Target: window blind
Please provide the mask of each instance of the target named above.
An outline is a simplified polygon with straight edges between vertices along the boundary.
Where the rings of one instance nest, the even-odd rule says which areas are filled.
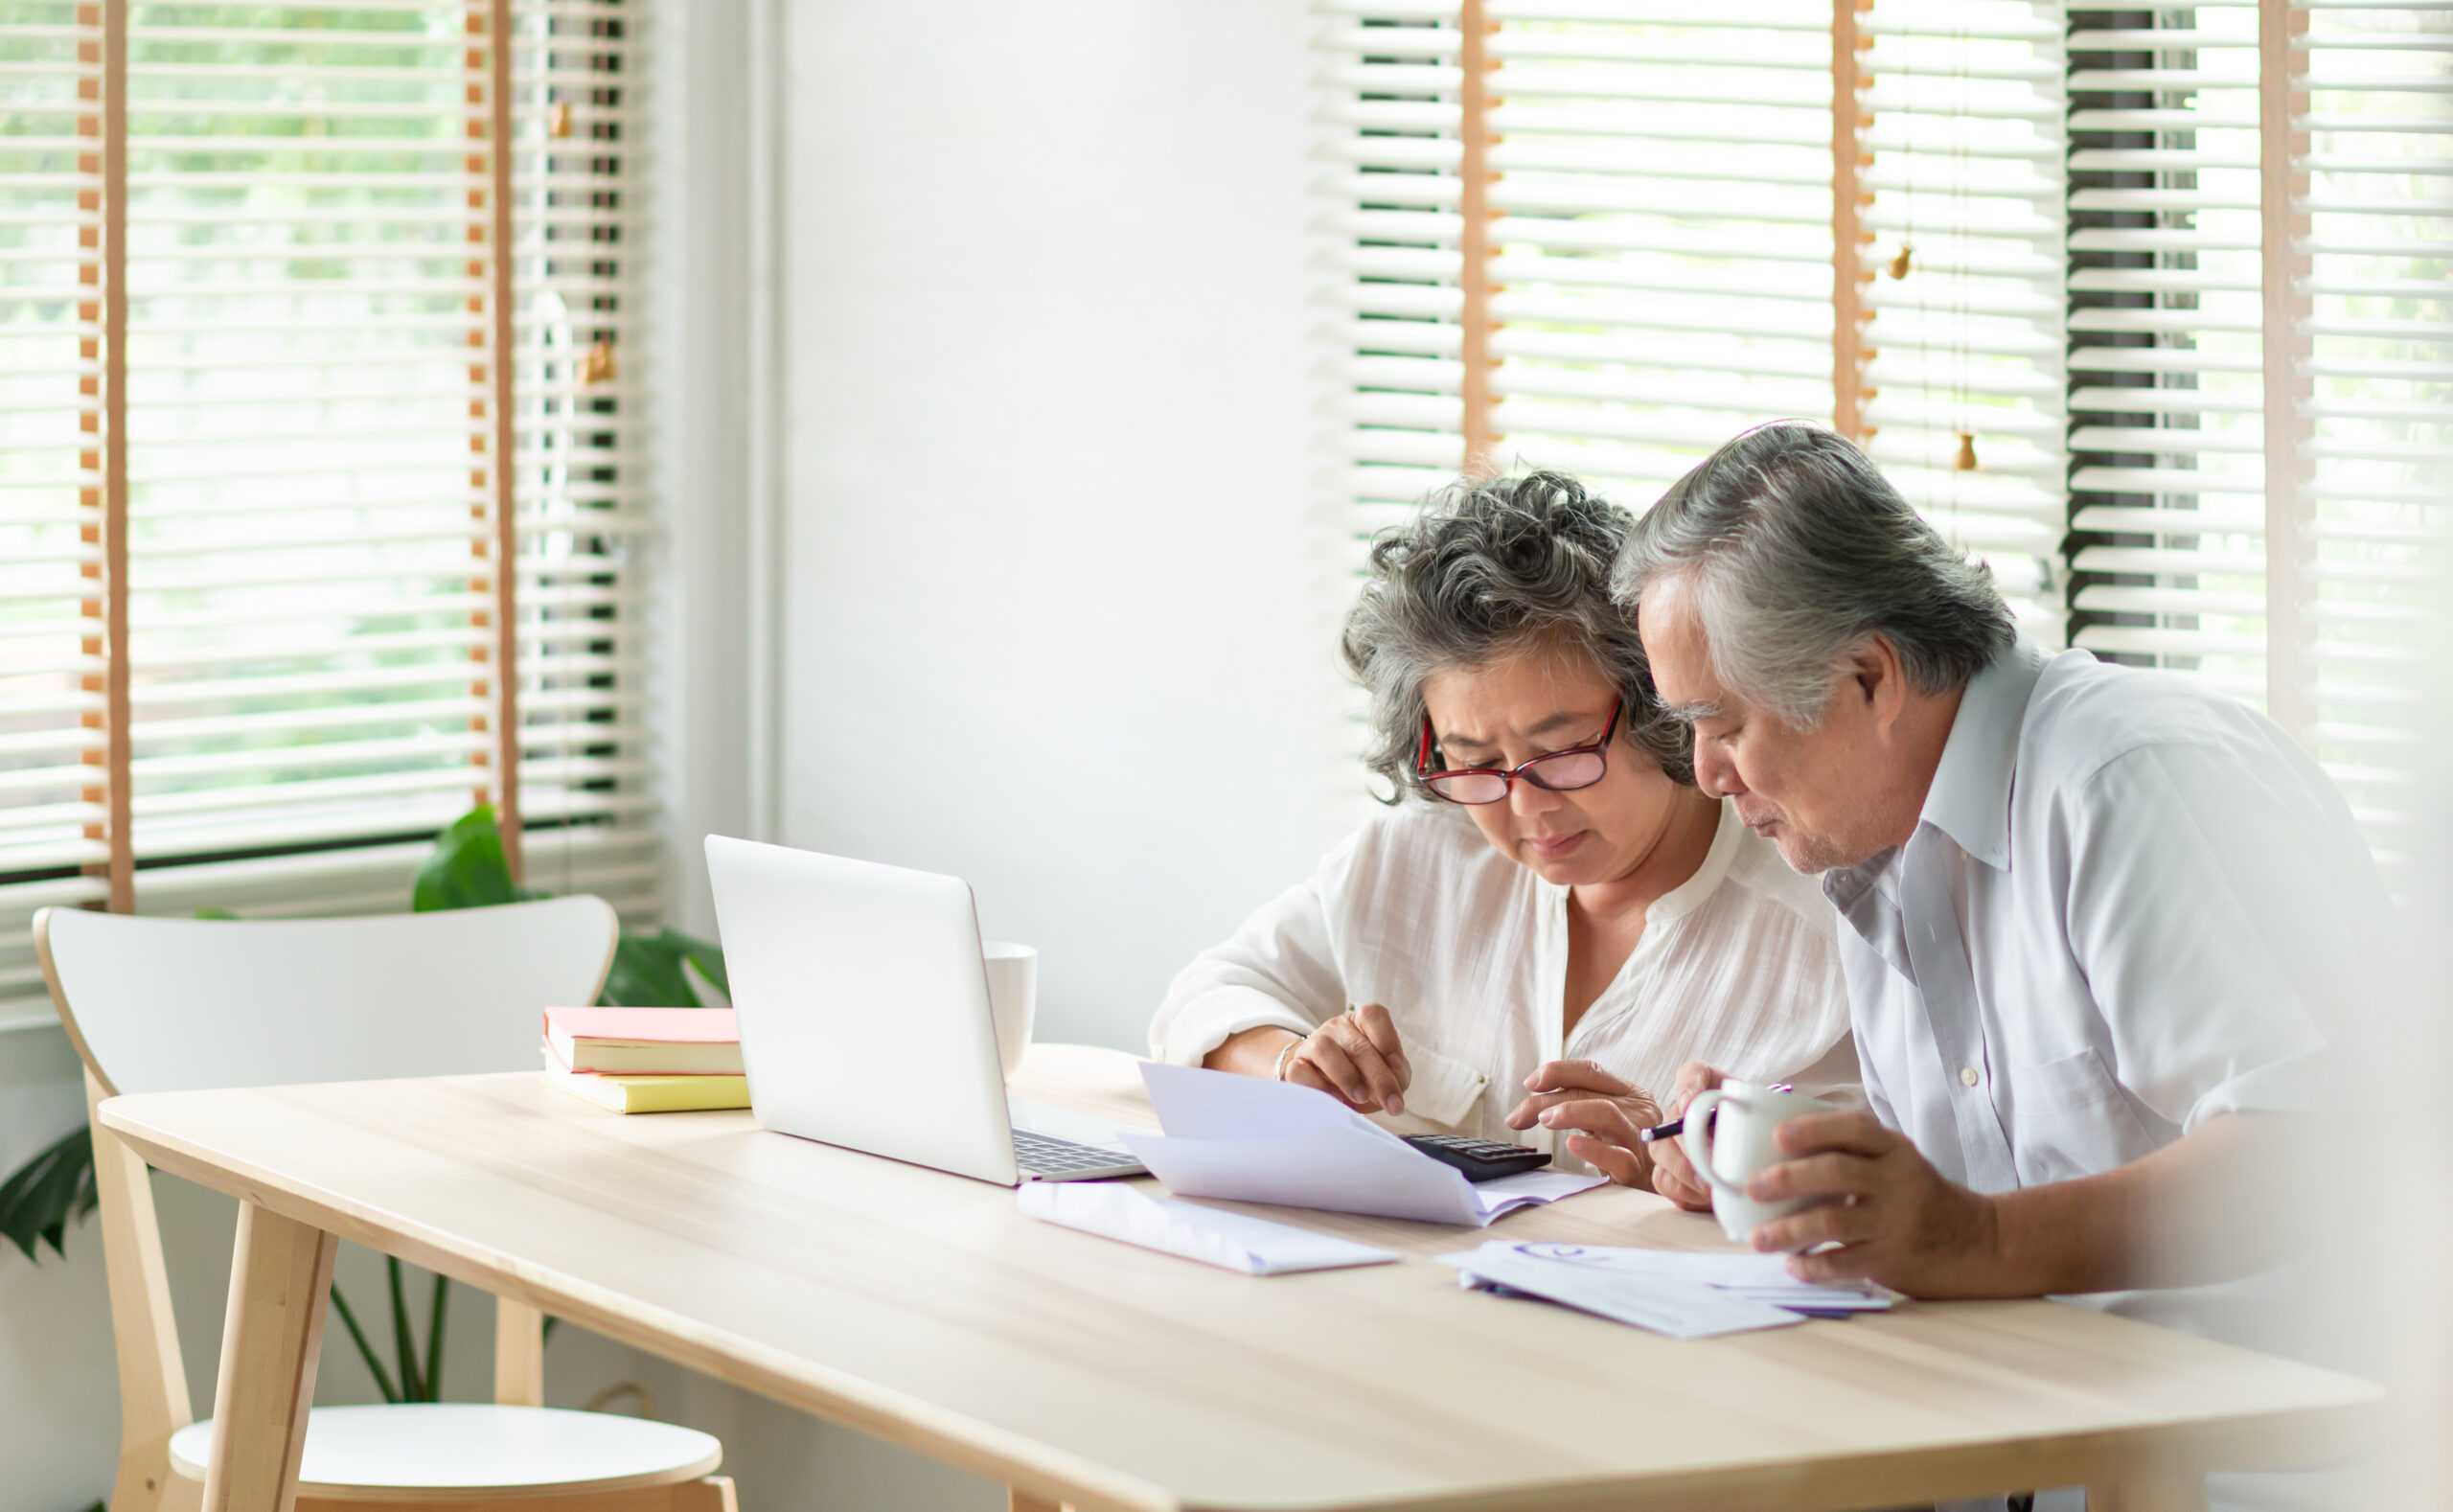
[[[1827,5],[1754,1],[1733,6],[1515,4],[1494,6],[1493,205],[1494,430],[1504,437],[1502,464],[1557,468],[1587,477],[1619,502],[1639,510],[1735,430],[1779,416],[1831,414],[1831,17]]]
[[[2071,209],[2073,643],[2097,652],[2181,670],[2250,701],[2263,704],[2265,615],[2256,8],[2245,3],[2166,12],[2079,11],[2073,18]]]
[[[429,6],[358,5],[283,11],[279,26],[240,9],[131,7],[128,27],[128,452],[134,847],[140,908],[399,905],[408,854],[471,802],[496,800],[489,734],[494,572],[491,498],[489,85],[482,19]]]
[[[35,908],[106,898],[105,789],[101,458],[101,68],[99,25],[73,3],[17,6],[0,32],[0,1023],[47,1013],[28,926]]]
[[[22,136],[42,175],[8,179],[26,214],[8,222],[11,281],[85,277],[94,255],[54,267],[34,255],[77,229],[52,201],[80,192],[125,210],[129,798],[135,905],[147,911],[333,912],[403,907],[410,875],[442,826],[478,801],[516,808],[534,886],[601,892],[633,914],[653,910],[656,886],[639,719],[639,590],[629,553],[647,517],[635,435],[639,353],[633,6],[618,0],[515,0],[510,50],[497,69],[490,6],[330,0],[291,8],[129,6],[125,14],[126,172],[116,188],[58,141],[77,122]],[[53,302],[7,327],[11,404],[53,365],[68,401],[10,410],[3,476],[96,478],[96,453],[55,453],[66,425],[93,425],[94,384],[59,352],[97,341],[85,307]],[[18,886],[94,897],[93,878],[31,873],[94,865],[97,794],[91,786],[10,809],[0,835],[59,833],[81,850],[0,852]],[[16,88],[75,96],[74,55],[102,52],[99,6],[2,25]],[[25,676],[60,681],[70,763],[92,765],[97,640],[56,628]],[[11,487],[9,525],[71,555],[53,574],[95,574],[93,545],[50,517],[92,503]],[[516,738],[503,739],[502,612],[509,606]],[[510,200],[497,200],[496,93],[511,127]],[[27,627],[80,614],[30,596]],[[14,784],[37,786],[34,727]],[[7,717],[33,722],[37,705],[11,695]]]
[[[1628,0],[1493,4],[1478,9],[1486,27],[1489,252],[1479,275],[1487,283],[1491,453],[1483,465],[1565,468],[1639,509],[1731,432],[1769,418],[1831,412],[1830,9],[1823,4],[1762,0],[1711,10]],[[1336,169],[1330,185],[1348,486],[1360,542],[1464,466],[1463,195],[1457,170],[1466,153],[1460,6],[1341,0],[1323,7],[1324,156]]]
[[[2315,750],[2351,803],[2389,869],[2421,768],[2416,681],[2433,586],[2422,554],[2453,498],[2452,336],[2443,301],[2453,256],[2453,17],[2441,7],[2269,7],[2262,40],[2258,6],[2234,3],[2162,12],[2085,12],[2074,34],[2074,166],[2090,183],[2073,193],[2073,269],[2074,329],[2075,644],[2191,675],[2264,709]],[[2283,66],[2261,108],[2262,55]]]
[[[2268,232],[2288,213],[2293,499],[2304,525],[2299,611],[2306,646],[2306,733],[2391,869],[2435,767],[2420,741],[2419,681],[2432,607],[2442,602],[2426,546],[2442,538],[2453,501],[2453,11],[2442,5],[2309,6],[2265,35],[2269,58],[2286,42],[2291,67],[2284,120],[2268,119],[2267,146],[2281,136],[2287,172],[2274,174],[2290,202],[2266,204]]]
[[[1954,544],[1986,561],[2027,633],[2054,646],[2064,639],[2059,545],[2066,527],[2064,233],[2065,155],[2063,24],[2058,5],[2001,0],[1875,0],[1860,20],[1868,82],[1861,93],[1864,257],[1866,446],[1887,474]]]
[[[520,783],[529,883],[556,892],[594,892],[635,920],[658,909],[660,882],[647,714],[647,588],[633,553],[654,531],[640,377],[649,361],[643,306],[647,200],[654,176],[642,128],[650,103],[639,97],[645,9],[631,0],[522,0],[515,57],[515,286],[523,304],[514,384],[518,419],[516,494],[522,526],[518,592]]]
[[[1770,418],[1832,414],[1831,9],[1818,0],[1746,0],[1707,11],[1655,0],[1494,0],[1481,4],[1332,0],[1318,8],[1325,103],[1320,119],[1335,321],[1324,341],[1336,355],[1341,498],[1351,520],[1339,597],[1348,593],[1368,539],[1469,464],[1498,471],[1546,466],[1574,472],[1618,502],[1639,510],[1728,436]],[[1337,749],[1333,791],[1356,793],[1351,716]],[[1479,238],[1467,212],[1470,172],[1484,173]],[[1351,821],[1352,804],[1340,803],[1332,824]]]
[[[1331,2],[1318,9],[1323,92],[1318,152],[1328,211],[1331,327],[1323,338],[1338,356],[1337,441],[1344,494],[1355,508],[1354,552],[1341,565],[1360,569],[1360,542],[1464,464],[1460,165],[1464,140],[1457,0],[1374,4]]]

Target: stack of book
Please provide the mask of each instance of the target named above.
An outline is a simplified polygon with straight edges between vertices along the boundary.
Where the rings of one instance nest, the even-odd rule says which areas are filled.
[[[549,1084],[618,1113],[748,1108],[749,1101],[733,1010],[617,1007],[549,1008],[544,1014],[544,1069]]]

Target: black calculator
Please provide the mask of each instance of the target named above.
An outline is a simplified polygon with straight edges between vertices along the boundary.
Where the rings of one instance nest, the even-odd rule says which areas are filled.
[[[1469,1182],[1479,1182],[1542,1167],[1550,1163],[1551,1157],[1547,1153],[1509,1142],[1447,1134],[1410,1134],[1400,1137],[1425,1155],[1458,1169]]]

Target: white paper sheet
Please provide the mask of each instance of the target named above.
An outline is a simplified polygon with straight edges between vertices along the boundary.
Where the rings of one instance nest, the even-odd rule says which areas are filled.
[[[1681,1276],[1622,1266],[1580,1263],[1573,1246],[1515,1245],[1488,1241],[1475,1249],[1440,1256],[1440,1262],[1459,1268],[1461,1283],[1469,1287],[1506,1287],[1570,1308],[1682,1340],[1787,1326],[1804,1321],[1800,1314]]]
[[[1817,1283],[1799,1280],[1788,1273],[1785,1255],[1749,1252],[1722,1253],[1676,1251],[1643,1248],[1582,1246],[1549,1243],[1526,1243],[1516,1247],[1530,1256],[1696,1282],[1737,1295],[1791,1309],[1816,1313],[1846,1313],[1889,1310],[1902,1295],[1873,1281]]]
[[[1551,1171],[1527,1172],[1475,1185],[1454,1168],[1421,1154],[1397,1137],[1316,1089],[1259,1078],[1145,1062],[1140,1068],[1165,1133],[1123,1132],[1123,1142],[1171,1191],[1182,1195],[1310,1207],[1479,1227],[1506,1212],[1556,1200],[1602,1183],[1602,1178]]]
[[[1017,1198],[1024,1214],[1077,1229],[1256,1276],[1395,1262],[1399,1254],[1253,1217],[1167,1199],[1154,1199],[1128,1185],[1113,1182],[1025,1183]]]

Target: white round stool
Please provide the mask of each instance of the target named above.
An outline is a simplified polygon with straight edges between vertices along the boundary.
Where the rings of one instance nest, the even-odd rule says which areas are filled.
[[[322,1408],[310,1411],[300,1473],[301,1495],[335,1500],[379,1500],[470,1493],[582,1495],[691,1480],[714,1472],[722,1459],[720,1440],[699,1431],[615,1414],[485,1404],[406,1404]],[[201,1481],[209,1462],[212,1423],[206,1419],[176,1432],[168,1445],[173,1473]]]

